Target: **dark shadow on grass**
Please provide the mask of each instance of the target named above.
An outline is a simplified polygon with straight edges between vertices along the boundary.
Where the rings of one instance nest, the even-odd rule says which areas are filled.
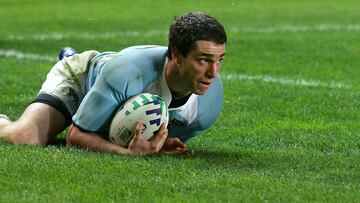
[[[203,168],[204,169],[208,168],[210,170],[218,169],[239,170],[270,170],[278,168],[286,167],[294,168],[294,165],[291,163],[299,163],[299,159],[291,155],[287,154],[281,154],[261,152],[248,151],[239,149],[230,151],[222,150],[202,150],[195,151],[194,156],[182,157],[188,159],[195,159],[199,160]]]
[[[197,150],[199,151],[195,151],[195,154],[189,157],[192,158],[199,158],[205,160],[206,160],[211,164],[217,164],[215,163],[223,164],[227,163],[230,161],[234,161],[238,162],[244,160],[250,160],[252,155],[247,152],[241,151],[226,151],[218,150],[214,151],[210,150]]]
[[[54,146],[65,147],[66,145],[66,139],[64,138],[59,138],[57,137],[53,139],[48,145]]]
[[[224,168],[233,169],[250,168],[254,168],[263,167],[268,165],[267,157],[263,155],[259,157],[259,155],[255,155],[249,152],[239,150],[235,151],[215,150],[207,150],[201,149],[203,150],[195,150],[195,153],[192,155],[164,155],[166,156],[170,156],[177,159],[181,159],[185,161],[188,160],[198,164],[204,169],[209,168],[209,169]]]
[[[50,143],[48,143],[49,146],[64,147],[66,146],[66,139],[62,138],[57,138],[53,139]],[[1,140],[0,139],[0,144],[3,145],[10,145],[8,146],[14,145],[14,144]],[[40,146],[42,145],[37,145]]]

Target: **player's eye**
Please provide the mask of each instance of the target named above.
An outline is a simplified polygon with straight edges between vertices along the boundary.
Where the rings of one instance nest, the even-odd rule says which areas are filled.
[[[205,57],[201,57],[200,59],[199,57],[199,61],[202,63],[208,63],[213,61],[209,58]]]
[[[221,64],[224,59],[223,57],[222,57],[218,59],[216,63],[219,64]]]

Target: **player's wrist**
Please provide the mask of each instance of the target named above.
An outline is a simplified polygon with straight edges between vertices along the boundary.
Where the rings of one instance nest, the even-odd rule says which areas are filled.
[[[129,149],[115,144],[111,143],[113,149],[111,150],[117,154],[122,155],[130,155],[130,153]]]

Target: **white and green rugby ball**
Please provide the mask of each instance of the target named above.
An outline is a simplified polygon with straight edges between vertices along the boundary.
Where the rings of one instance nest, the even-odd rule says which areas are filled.
[[[167,126],[169,118],[169,115],[167,107],[163,99],[159,96],[154,94],[148,93],[143,93],[129,99],[116,113],[112,120],[110,127],[109,134],[109,140],[114,143],[123,146],[128,146],[134,135],[136,123],[141,120],[144,122],[142,132],[143,136],[146,140],[150,139],[163,123]]]

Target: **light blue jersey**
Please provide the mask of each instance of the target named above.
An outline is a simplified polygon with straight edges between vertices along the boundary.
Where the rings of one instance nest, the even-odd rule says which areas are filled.
[[[125,101],[131,97],[145,92],[157,94],[163,98],[167,106],[169,107],[172,97],[166,82],[164,68],[167,61],[166,55],[167,51],[167,47],[157,46],[133,46],[125,49],[119,52],[108,52],[102,53],[93,58],[89,64],[89,70],[86,85],[86,95],[80,105],[77,112],[73,117],[74,124],[84,130],[92,132],[97,132],[103,135],[107,138],[108,130],[111,120],[116,111]],[[169,137],[177,137],[185,143],[191,138],[195,136],[211,126],[219,115],[223,104],[223,90],[221,80],[218,75],[205,95],[198,95],[192,94],[185,104],[179,107],[169,109],[169,123],[168,127]]]

